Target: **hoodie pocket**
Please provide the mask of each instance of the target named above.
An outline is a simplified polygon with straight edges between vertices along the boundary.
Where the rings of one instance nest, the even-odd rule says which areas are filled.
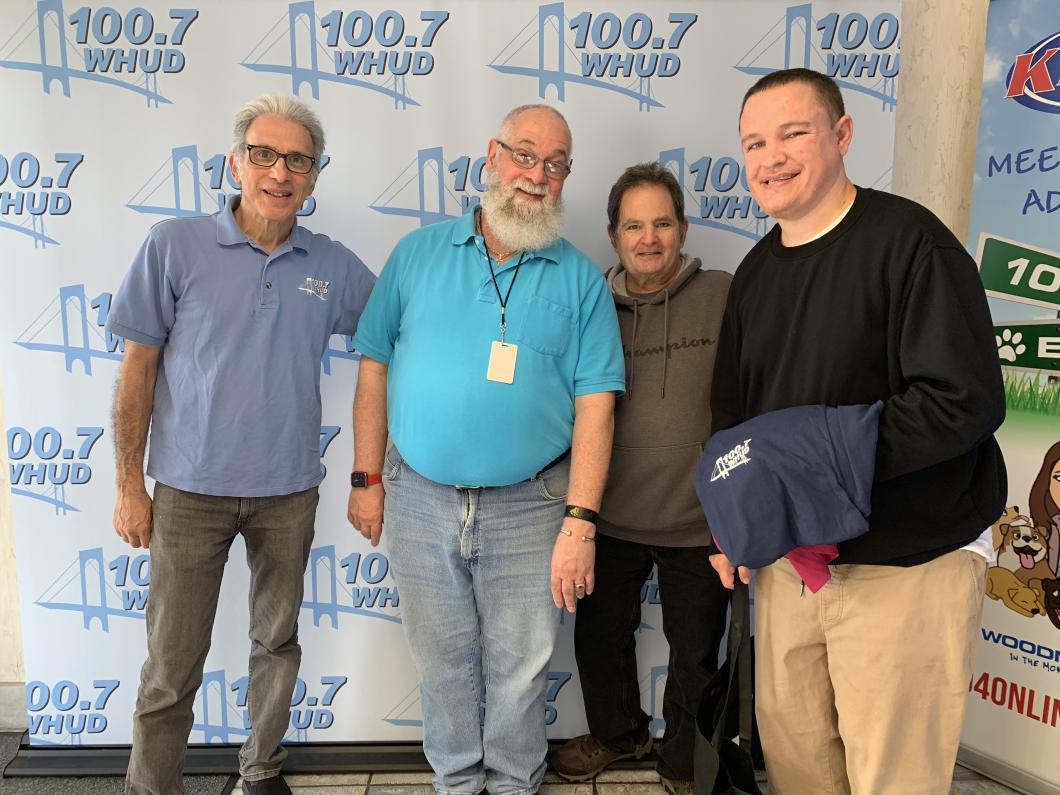
[[[613,524],[639,530],[669,529],[704,522],[705,517],[694,489],[693,477],[703,450],[703,443],[694,443],[650,448],[614,446],[608,479],[602,503],[602,515]]]

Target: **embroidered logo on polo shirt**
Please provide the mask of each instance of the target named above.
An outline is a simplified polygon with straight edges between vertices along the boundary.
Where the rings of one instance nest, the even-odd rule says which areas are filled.
[[[298,288],[298,290],[317,297],[322,301],[326,301],[329,288],[330,282],[307,276],[303,285]]]
[[[730,472],[737,467],[746,464],[750,462],[749,453],[749,444],[750,438],[741,443],[737,444],[733,449],[716,459],[715,467],[710,480],[711,482],[728,477]]]

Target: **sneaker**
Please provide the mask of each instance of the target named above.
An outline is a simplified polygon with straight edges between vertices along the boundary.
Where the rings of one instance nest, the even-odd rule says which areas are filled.
[[[241,787],[244,795],[293,795],[291,790],[281,775],[268,778],[255,780],[243,780]]]
[[[673,779],[669,779],[660,774],[660,780],[665,791],[670,795],[694,795],[694,782],[690,780]]]
[[[643,741],[629,750],[614,750],[597,741],[591,734],[584,734],[569,741],[550,753],[549,760],[554,772],[566,781],[577,782],[589,780],[616,761],[628,758],[640,759],[652,749],[652,737],[647,733]]]

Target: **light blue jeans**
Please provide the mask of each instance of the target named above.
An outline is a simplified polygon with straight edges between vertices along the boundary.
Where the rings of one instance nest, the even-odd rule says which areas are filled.
[[[424,732],[424,752],[435,773],[435,790],[446,795],[476,795],[485,787],[494,795],[527,795],[536,792],[544,774],[546,753],[545,714],[547,671],[560,619],[550,593],[551,554],[564,511],[569,471],[569,458],[525,482],[498,488],[467,488],[441,485],[419,476],[392,447],[384,464],[385,502],[384,533],[400,595],[404,631],[419,675]]]

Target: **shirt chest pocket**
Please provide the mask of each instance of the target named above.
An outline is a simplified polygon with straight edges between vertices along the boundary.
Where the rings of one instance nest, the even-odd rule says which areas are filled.
[[[552,356],[561,356],[565,353],[576,330],[575,314],[570,308],[537,296],[531,296],[523,311],[525,316],[518,324],[518,330],[512,341],[530,348],[542,354]]]

